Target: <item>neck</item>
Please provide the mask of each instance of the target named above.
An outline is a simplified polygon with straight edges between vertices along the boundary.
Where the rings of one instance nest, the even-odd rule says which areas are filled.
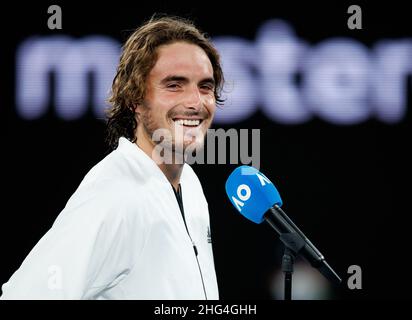
[[[183,169],[183,163],[176,163],[166,164],[162,161],[154,150],[155,146],[154,142],[149,139],[145,139],[144,134],[138,134],[137,137],[136,143],[139,147],[142,150],[154,161],[172,185],[177,192],[180,181],[181,174]],[[176,159],[174,151],[170,159]]]
[[[159,167],[162,171],[168,180],[172,185],[177,192],[179,188],[180,179],[183,168],[183,164],[160,164]]]

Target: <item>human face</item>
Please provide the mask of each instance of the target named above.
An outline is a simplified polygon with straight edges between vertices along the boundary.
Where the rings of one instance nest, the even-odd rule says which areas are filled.
[[[215,84],[213,76],[213,68],[207,54],[199,46],[183,42],[178,42],[161,46],[157,49],[158,59],[147,77],[145,97],[143,103],[137,106],[136,110],[139,115],[137,131],[138,144],[154,147],[156,143],[153,139],[153,134],[160,129],[170,132],[170,140],[173,150],[185,150],[187,146],[196,147],[202,146],[206,132],[212,122],[216,106],[214,92]]]

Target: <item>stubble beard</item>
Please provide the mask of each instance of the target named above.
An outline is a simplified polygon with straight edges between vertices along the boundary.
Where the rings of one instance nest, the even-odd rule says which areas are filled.
[[[187,155],[186,153],[190,153],[192,155],[196,155],[196,151],[201,149],[204,147],[205,137],[206,133],[201,129],[196,129],[199,130],[197,135],[184,134],[184,130],[183,126],[178,125],[173,122],[169,122],[172,128],[169,126],[166,128],[159,127],[156,122],[149,107],[145,105],[145,111],[141,113],[140,122],[137,124],[142,126],[144,133],[154,146],[152,157],[157,163],[164,163],[165,158],[173,159],[172,162],[184,163]],[[169,114],[166,115],[167,119],[172,118]],[[190,137],[189,141],[185,140]],[[158,150],[161,150],[159,155]],[[206,119],[202,121],[209,121]]]

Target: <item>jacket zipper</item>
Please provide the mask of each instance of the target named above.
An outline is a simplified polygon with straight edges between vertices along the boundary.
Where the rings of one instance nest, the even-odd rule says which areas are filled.
[[[182,219],[184,223],[188,236],[192,244],[194,250],[195,256],[199,271],[202,283],[203,291],[204,291],[205,299],[208,300],[204,282],[204,280],[202,272],[198,258],[198,251],[195,243],[192,239],[189,232],[184,216],[184,208],[182,208],[182,209],[180,207],[179,201],[176,199],[178,202],[179,210],[180,210],[181,209],[181,213]],[[177,199],[178,196],[172,185],[173,192],[174,192]],[[183,198],[181,197],[180,196],[180,200],[182,204],[182,207],[183,207]]]
[[[208,300],[206,291],[204,281],[202,272],[198,258],[198,251],[196,246],[193,240],[192,240],[189,233],[188,234],[190,239],[191,239],[192,243],[195,253],[196,259],[200,274],[202,283],[203,289],[205,295],[205,299]]]

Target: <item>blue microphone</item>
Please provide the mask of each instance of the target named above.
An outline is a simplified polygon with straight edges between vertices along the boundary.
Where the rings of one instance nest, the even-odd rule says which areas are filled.
[[[279,234],[281,240],[289,250],[296,254],[300,255],[323,274],[330,281],[337,284],[341,283],[341,279],[331,267],[327,263],[324,257],[302,232],[292,221],[281,208],[282,202],[279,192],[270,180],[255,168],[243,165],[237,168],[230,174],[225,186],[227,195],[234,206],[243,216],[252,221],[259,224],[265,221]]]

